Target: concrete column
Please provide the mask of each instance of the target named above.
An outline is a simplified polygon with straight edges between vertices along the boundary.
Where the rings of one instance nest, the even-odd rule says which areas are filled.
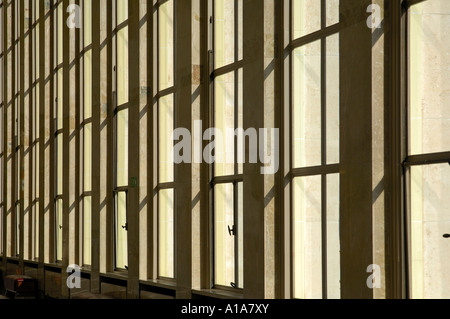
[[[355,298],[373,298],[373,291],[367,286],[366,281],[369,275],[366,271],[368,266],[373,264],[372,209],[372,142],[372,72],[372,31],[366,24],[367,16],[366,11],[372,0],[355,1],[351,0],[340,0],[340,14],[342,26],[340,33],[340,107],[340,136],[341,152],[340,156],[341,168],[340,201],[341,271],[341,295],[342,299]]]
[[[275,222],[275,175],[263,175],[260,168],[266,165],[259,158],[257,164],[252,164],[248,162],[250,147],[246,144],[246,164],[244,164],[244,204],[244,298],[274,298],[275,266],[274,250]],[[243,4],[243,34],[244,56],[243,79],[244,130],[251,128],[259,129],[264,128],[270,129],[275,127],[274,115],[275,111],[274,69],[271,65],[274,61],[275,44],[274,25],[275,2],[271,0],[264,1],[258,0],[246,0]],[[264,140],[258,147],[258,151],[262,144],[270,149],[270,141]],[[260,135],[259,140],[265,137]]]
[[[129,139],[128,144],[129,148],[128,167],[128,176],[129,180],[128,184],[127,205],[128,237],[128,282],[127,295],[129,299],[137,299],[139,296],[139,184],[139,135],[140,131],[139,124],[139,75],[140,71],[139,50],[139,7],[140,5],[138,1],[128,0],[128,24],[129,40],[128,44],[129,70],[129,121],[128,125],[129,133]]]
[[[187,163],[175,164],[175,237],[176,243],[175,270],[177,282],[177,298],[190,298],[191,294],[192,278],[192,200],[192,179],[191,164]],[[175,62],[176,60],[175,71],[176,90],[175,97],[175,112],[176,128],[187,128],[191,133],[192,121],[192,38],[191,26],[192,24],[192,0],[186,0],[184,1],[175,1]]]

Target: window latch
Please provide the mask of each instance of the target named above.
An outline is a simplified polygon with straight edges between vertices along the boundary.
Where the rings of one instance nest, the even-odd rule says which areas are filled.
[[[227,226],[228,228],[228,232],[230,236],[235,236],[235,234],[236,228],[235,230],[235,225],[231,226],[233,227],[231,229],[229,225]]]
[[[450,238],[450,234],[445,234],[442,236],[446,239]]]
[[[126,224],[121,227],[126,231],[128,231],[128,223],[124,223]]]
[[[230,283],[231,287],[236,289],[237,287],[237,285],[233,282]]]

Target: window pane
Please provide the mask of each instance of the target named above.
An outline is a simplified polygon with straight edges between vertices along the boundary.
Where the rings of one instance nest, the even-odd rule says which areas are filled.
[[[174,108],[173,95],[169,95],[161,98],[159,102],[159,175],[159,183],[173,182],[174,178],[174,172],[173,149],[174,142],[172,138],[174,126]]]
[[[83,265],[91,265],[91,197],[85,197],[83,203]]]
[[[85,125],[83,130],[84,134],[84,152],[83,156],[84,164],[83,168],[84,174],[84,191],[86,192],[91,191],[92,171],[91,172],[92,158],[92,123],[90,123]]]
[[[126,197],[126,193],[122,192],[116,194],[115,203],[115,223],[116,227],[115,232],[115,254],[116,268],[121,269],[126,269],[128,261],[127,248],[127,233],[126,226],[127,228]]]
[[[337,23],[339,23],[339,0],[326,0],[326,25],[327,27]]]
[[[84,119],[89,119],[92,115],[92,50],[88,50],[84,55],[84,81],[83,86],[84,84]]]
[[[117,117],[117,130],[116,134],[117,142],[116,152],[117,162],[117,187],[128,186],[128,109],[118,112]]]
[[[235,77],[233,72],[231,72],[216,78],[214,82],[215,87],[214,94],[215,101],[214,104],[214,115],[215,127],[219,130],[215,133],[221,133],[221,138],[217,136],[214,137],[215,145],[215,159],[214,163],[215,170],[214,172],[215,176],[219,176],[234,175],[234,151],[235,145],[234,138],[227,138],[227,130],[232,130],[234,137],[235,119]]]
[[[293,12],[293,38],[295,39],[307,35],[311,33],[319,30],[321,26],[321,1],[315,0],[292,0]]]
[[[450,299],[450,292],[448,288],[450,284],[450,274],[447,268],[450,261],[450,240],[442,236],[450,233],[450,198],[447,193],[450,188],[450,166],[446,164],[435,165],[411,168],[411,219],[410,224],[411,240],[410,260],[411,272],[411,298],[440,299]]]
[[[244,249],[243,240],[244,229],[243,216],[244,212],[243,207],[243,182],[237,184],[238,194],[238,219],[237,228],[238,252],[237,256],[238,260],[238,279],[236,284],[238,288],[244,288],[244,280],[243,249]]]
[[[21,229],[20,220],[20,204],[16,204],[15,219],[15,226],[16,238],[15,240],[16,256],[19,256],[20,252],[20,238],[21,234],[20,227]]]
[[[57,156],[57,181],[56,179],[57,187],[57,195],[62,195],[63,189],[63,134],[58,134],[57,137],[57,152],[56,150]]]
[[[158,241],[159,245],[158,249],[159,275],[160,277],[173,278],[174,276],[174,200],[174,192],[172,188],[168,190],[161,190],[159,193],[159,202]]]
[[[159,14],[159,63],[159,91],[174,86],[174,71],[173,67],[174,63],[174,46],[173,35],[174,31],[173,27],[174,23],[173,10],[173,0],[167,0],[162,3],[158,10]]]
[[[129,91],[128,82],[128,27],[124,27],[118,31],[117,38],[117,105],[119,106],[128,103],[128,89]]]
[[[119,25],[124,22],[128,19],[128,0],[117,0],[117,25]]]
[[[228,228],[232,228],[234,224],[234,207],[233,184],[220,184],[215,186],[214,191],[214,239],[215,277],[215,284],[219,285],[228,286],[233,282],[235,282],[235,237],[229,234]]]
[[[293,166],[296,168],[310,166],[317,166],[321,164],[321,49],[320,40],[298,48],[293,51],[294,60],[293,65],[293,128]]]
[[[62,236],[63,218],[62,220],[63,212],[63,201],[60,199],[56,201],[55,209],[55,213],[56,241],[56,257],[57,261],[61,261],[62,259]]]
[[[340,230],[340,226],[339,222],[340,218],[339,214],[340,200],[340,178],[338,174],[327,175],[327,252],[327,299],[340,299]]]
[[[214,38],[215,42],[214,44],[215,54],[214,56],[215,68],[219,68],[234,62],[235,60],[235,6],[234,8],[235,0],[214,0],[214,32],[215,30]]]
[[[448,53],[450,48],[450,0],[428,0],[423,3],[412,6],[410,10],[409,49],[410,59],[409,72],[410,86],[410,154],[415,155],[425,153],[432,153],[450,150],[450,101],[450,61]]]
[[[326,135],[327,143],[326,141],[327,149],[327,164],[334,164],[339,163],[340,157],[339,141],[340,137],[340,128],[339,123],[340,113],[340,99],[339,92],[340,84],[339,61],[339,34],[332,35],[326,39],[326,116],[327,130]]]
[[[321,200],[321,176],[295,178],[293,182],[294,188],[293,196],[294,202],[294,213],[293,246],[294,252],[293,262],[294,268],[294,298],[309,299],[322,299],[322,240],[321,211],[322,207]]]
[[[34,252],[33,256],[35,260],[39,258],[39,203],[36,203],[33,207],[33,232],[34,248]]]

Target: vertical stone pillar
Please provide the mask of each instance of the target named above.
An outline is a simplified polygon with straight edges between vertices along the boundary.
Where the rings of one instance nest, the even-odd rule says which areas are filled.
[[[177,298],[190,298],[191,294],[192,276],[192,209],[192,175],[190,163],[175,164],[175,236],[176,240],[175,251],[175,272],[177,280]],[[191,53],[192,43],[191,23],[192,17],[192,0],[186,0],[184,1],[175,1],[175,44],[175,81],[176,85],[175,102],[175,110],[176,128],[187,128],[191,133],[192,121],[192,51]]]

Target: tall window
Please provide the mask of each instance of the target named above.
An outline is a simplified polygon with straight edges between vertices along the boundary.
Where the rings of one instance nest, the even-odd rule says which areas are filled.
[[[114,39],[115,37],[115,79],[114,94],[115,98],[114,113],[114,136],[115,140],[114,149],[115,160],[114,185],[114,207],[115,265],[115,270],[124,270],[128,269],[127,230],[128,232],[127,213],[128,164],[128,106],[129,108],[128,87],[128,0],[118,0],[114,2],[115,22]]]
[[[81,113],[82,119],[80,130],[82,138],[82,144],[81,161],[82,173],[81,177],[83,190],[81,196],[82,200],[81,211],[82,247],[82,265],[86,266],[91,264],[91,227],[92,173],[91,166],[92,168],[92,16],[91,12],[92,6],[92,0],[84,0],[82,5],[83,7],[83,32],[81,33],[82,41],[82,52],[81,57],[83,74],[81,86],[83,89],[83,109]]]
[[[4,213],[3,182],[5,150],[4,145],[4,111],[5,107],[4,94],[3,90],[4,88],[3,84],[4,80],[4,51],[3,47],[4,41],[4,34],[5,30],[2,28],[4,27],[3,20],[4,10],[4,5],[3,0],[0,0],[0,65],[0,137],[0,201],[0,255],[3,256],[4,250],[3,233],[4,221],[3,223]]]
[[[212,0],[213,24],[212,28],[213,36],[212,50],[213,68],[212,72],[213,84],[213,102],[212,109],[213,115],[212,126],[218,130],[213,133],[216,146],[210,160],[214,159],[212,179],[213,194],[214,254],[214,287],[243,288],[243,167],[243,145],[239,144],[242,138],[246,138],[247,134],[242,131],[243,125],[243,75],[242,70],[243,48],[243,2],[232,0]],[[232,139],[227,138],[226,132],[230,130],[238,132]],[[256,143],[249,135],[250,142]]]
[[[63,28],[65,27],[63,19],[64,13],[63,1],[61,0],[56,3],[55,26],[55,37],[56,41],[55,50],[55,62],[56,86],[56,95],[54,112],[55,116],[55,170],[55,196],[55,241],[56,261],[62,261],[62,251],[63,203],[63,184],[64,180],[63,173]]]
[[[31,168],[32,176],[32,181],[31,192],[33,200],[31,204],[31,223],[32,227],[30,245],[32,259],[37,260],[39,257],[39,198],[40,194],[39,185],[39,142],[40,138],[39,134],[40,126],[40,122],[39,87],[38,88],[40,70],[39,67],[40,60],[39,53],[39,0],[33,0],[31,6],[32,6],[31,19],[31,39],[32,55],[31,53],[32,64],[30,70],[30,75],[32,80],[31,89],[31,98],[32,102],[31,106],[32,110],[31,114],[32,120],[31,144],[32,164]]]
[[[2,29],[0,32],[0,254],[2,257],[4,252],[3,241],[3,213],[4,209],[3,186],[3,180],[4,168],[3,163],[5,156],[4,133],[4,126],[3,113],[5,109],[5,104],[3,92],[3,81],[6,81],[3,77],[3,67],[5,55],[3,48],[4,35],[6,30],[3,29],[3,12],[5,4],[0,0],[0,28]]]
[[[158,154],[157,164],[158,166],[158,181],[157,185],[158,201],[158,245],[158,278],[174,278],[174,202],[174,165],[172,149],[173,143],[172,136],[175,122],[174,115],[174,91],[175,93],[174,81],[174,0],[169,0],[165,1],[159,1],[157,5],[157,23],[158,27],[157,44],[157,68],[158,72],[157,83],[157,122],[158,132],[157,136]]]
[[[449,28],[450,22],[450,2],[445,0],[427,0],[409,7],[407,16],[408,26],[407,32],[409,60],[408,71],[408,156],[405,163],[407,183],[408,224],[410,298],[450,298],[449,286],[450,278],[446,267],[450,257],[450,199],[448,192],[450,185],[450,75],[450,62],[449,58],[450,40]]]
[[[14,163],[15,161],[14,168],[15,179],[14,200],[15,200],[14,207],[14,222],[15,228],[14,232],[15,236],[15,253],[14,255],[18,257],[20,254],[20,243],[21,231],[20,217],[21,203],[20,201],[21,179],[20,142],[21,141],[20,134],[20,103],[19,99],[20,89],[20,28],[21,28],[20,23],[19,14],[21,9],[20,4],[17,0],[14,4],[14,26],[13,24],[14,32],[14,65],[13,65],[15,74],[14,89],[14,109],[13,113],[14,129]]]
[[[291,212],[293,297],[305,299],[340,298],[339,217],[339,63],[339,35],[334,27],[339,21],[339,0],[290,0],[291,25],[290,30],[290,61],[291,145],[291,175],[293,179],[291,184],[292,208]]]

